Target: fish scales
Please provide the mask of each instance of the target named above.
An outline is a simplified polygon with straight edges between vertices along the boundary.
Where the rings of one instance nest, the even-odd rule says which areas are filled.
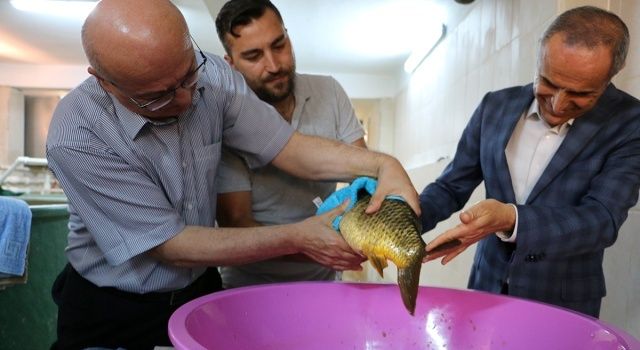
[[[369,260],[381,276],[384,269],[387,265],[387,260],[391,260],[398,267],[398,281],[403,302],[410,313],[414,313],[419,281],[420,270],[425,252],[425,244],[421,237],[421,224],[418,218],[408,204],[403,201],[394,199],[385,199],[379,211],[373,214],[366,214],[365,210],[370,200],[370,194],[359,199],[355,204],[352,209],[345,213],[340,223],[340,231],[346,241],[354,250],[361,251]]]

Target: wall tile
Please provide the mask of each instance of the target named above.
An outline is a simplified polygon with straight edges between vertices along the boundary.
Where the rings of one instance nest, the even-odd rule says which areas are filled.
[[[465,78],[467,75],[469,64],[469,54],[466,45],[467,45],[465,36],[463,31],[458,28],[454,28],[454,32],[455,38],[452,39],[456,42],[451,44],[453,48],[454,46],[456,53],[455,60],[450,61],[449,65],[455,66],[456,71],[458,74],[448,78],[453,81]]]
[[[594,6],[602,8],[609,9],[609,5],[611,2],[611,0],[558,0],[558,8],[559,12],[565,11],[569,9],[581,6],[589,5],[590,6]]]
[[[632,284],[632,279],[623,277],[628,275],[630,271],[630,267],[629,263],[632,257],[631,251],[624,248],[630,246],[636,233],[632,227],[640,225],[640,213],[637,212],[629,216],[619,233],[618,238],[615,244],[605,250],[605,257],[603,266],[607,284],[607,296],[603,299],[601,319],[608,321],[614,324],[624,324],[627,317],[626,311]]]
[[[640,50],[640,1],[621,1],[621,11],[618,15],[624,20],[628,27],[631,38],[631,43],[626,66],[620,74],[625,76],[627,78],[636,77],[640,76]],[[640,96],[640,94],[636,94],[636,96]]]
[[[479,43],[481,52],[480,59],[481,65],[490,56],[492,55],[495,50],[496,32],[496,0],[483,0],[480,4],[481,16],[480,33],[480,39]]]
[[[640,98],[640,76],[636,76],[625,80],[623,80],[616,84],[617,87],[622,90],[637,98]]]
[[[482,97],[486,91],[480,91],[480,69],[478,68],[470,72],[466,80],[465,98],[464,103],[465,109],[464,114],[470,117],[472,112],[473,112],[480,101]]]
[[[496,90],[507,87],[513,84],[512,71],[512,62],[511,57],[512,47],[512,43],[508,44],[510,45],[505,46],[497,52],[495,59],[495,63],[494,72],[492,79],[492,90]]]
[[[557,6],[556,0],[538,0],[534,1],[526,0],[521,0],[519,3],[519,12],[518,16],[519,26],[519,35],[521,36],[531,32],[537,28],[540,23],[556,16]]]
[[[514,82],[518,85],[526,84],[532,81],[536,70],[537,44],[537,35],[529,33],[513,41],[517,41],[517,45],[512,46],[512,70],[514,74]]]
[[[640,306],[638,297],[640,289],[640,276],[637,272],[640,265],[640,258],[637,253],[640,249],[640,238],[637,233],[640,226],[640,211],[632,210],[628,218],[621,228],[616,243],[605,250],[605,256],[603,265],[607,286],[607,296],[603,299],[601,319],[620,326],[634,333],[635,336],[640,338]]]
[[[495,89],[494,84],[494,78],[495,74],[494,73],[497,59],[496,61],[495,56],[494,59],[488,60],[481,65],[480,68],[479,86],[478,87],[480,96],[483,96],[485,92],[491,91]],[[481,99],[479,97],[478,101]]]
[[[476,68],[481,63],[482,49],[480,46],[481,14],[482,6],[476,6],[469,14],[465,20],[461,23],[463,27],[464,41],[465,47],[464,45],[463,49],[468,58],[467,73]]]
[[[513,39],[512,35],[513,31],[513,9],[514,3],[513,1],[497,0],[495,4],[496,5],[495,40],[495,51],[499,51]]]
[[[519,37],[522,31],[521,26],[522,28],[522,23],[520,19],[521,15],[520,7],[521,7],[520,3],[527,0],[511,0],[513,1],[505,0],[499,0],[502,2],[511,2],[511,12],[512,16],[511,21],[511,34],[512,34],[511,38],[512,40]]]

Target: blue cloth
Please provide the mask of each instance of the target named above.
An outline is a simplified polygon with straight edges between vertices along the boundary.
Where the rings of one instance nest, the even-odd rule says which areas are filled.
[[[19,276],[23,276],[25,268],[27,253],[27,249],[29,241],[32,215],[27,203],[21,200],[8,197],[0,197],[0,273]]]
[[[373,194],[377,187],[377,182],[375,179],[367,177],[359,177],[353,181],[350,185],[336,191],[324,200],[317,210],[316,215],[320,215],[332,210],[342,204],[347,199],[349,199],[349,203],[345,211],[346,212],[350,210],[358,199],[358,192],[362,189],[366,190],[369,194]],[[339,225],[343,215],[338,215],[331,224],[336,231],[339,231]]]
[[[496,293],[500,293],[504,281],[509,280],[509,294],[550,303],[594,315],[592,304],[597,301],[598,306],[606,291],[602,265],[604,249],[615,242],[620,227],[627,217],[629,208],[636,204],[640,187],[640,101],[617,89],[611,83],[593,109],[576,119],[560,147],[549,163],[524,204],[518,205],[517,244],[504,243],[493,234],[478,243],[469,281],[469,288]],[[427,231],[463,207],[476,187],[483,181],[487,198],[493,198],[506,203],[516,203],[508,166],[504,151],[518,120],[534,99],[533,86],[515,87],[487,94],[471,118],[461,138],[454,158],[437,180],[425,188],[420,197],[423,230]]]

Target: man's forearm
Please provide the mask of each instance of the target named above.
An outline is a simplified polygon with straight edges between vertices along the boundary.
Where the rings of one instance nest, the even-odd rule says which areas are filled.
[[[348,181],[360,176],[366,176],[378,178],[378,186],[369,203],[366,212],[370,214],[376,212],[380,207],[385,197],[389,195],[400,196],[404,198],[418,216],[420,213],[420,207],[417,194],[406,172],[399,161],[391,156],[335,141],[317,137],[303,135],[295,132],[284,148],[272,162],[277,167],[295,176],[313,180],[325,180]]]
[[[272,162],[275,166],[293,175],[303,178],[314,180],[328,180],[347,181],[359,176],[367,176],[376,177],[383,162],[395,160],[386,155],[336,141],[322,138],[295,133],[284,148]]]
[[[289,234],[292,225],[280,225],[278,226],[269,226],[233,228],[212,228],[196,226],[188,226],[176,236],[150,251],[155,257],[169,264],[188,267],[195,266],[217,266],[243,264],[271,258],[283,255],[298,253],[297,243],[291,239],[296,236]]]

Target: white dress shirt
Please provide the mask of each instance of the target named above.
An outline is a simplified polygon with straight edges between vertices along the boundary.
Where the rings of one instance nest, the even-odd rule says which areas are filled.
[[[505,152],[517,204],[524,204],[538,180],[561,144],[574,120],[573,118],[562,124],[555,126],[550,126],[541,116],[537,100],[534,99],[528,110],[523,113],[516,126],[507,145]],[[516,221],[513,233],[508,237],[502,233],[497,234],[505,242],[515,242],[517,234],[518,215],[516,206],[512,204],[516,212]]]

